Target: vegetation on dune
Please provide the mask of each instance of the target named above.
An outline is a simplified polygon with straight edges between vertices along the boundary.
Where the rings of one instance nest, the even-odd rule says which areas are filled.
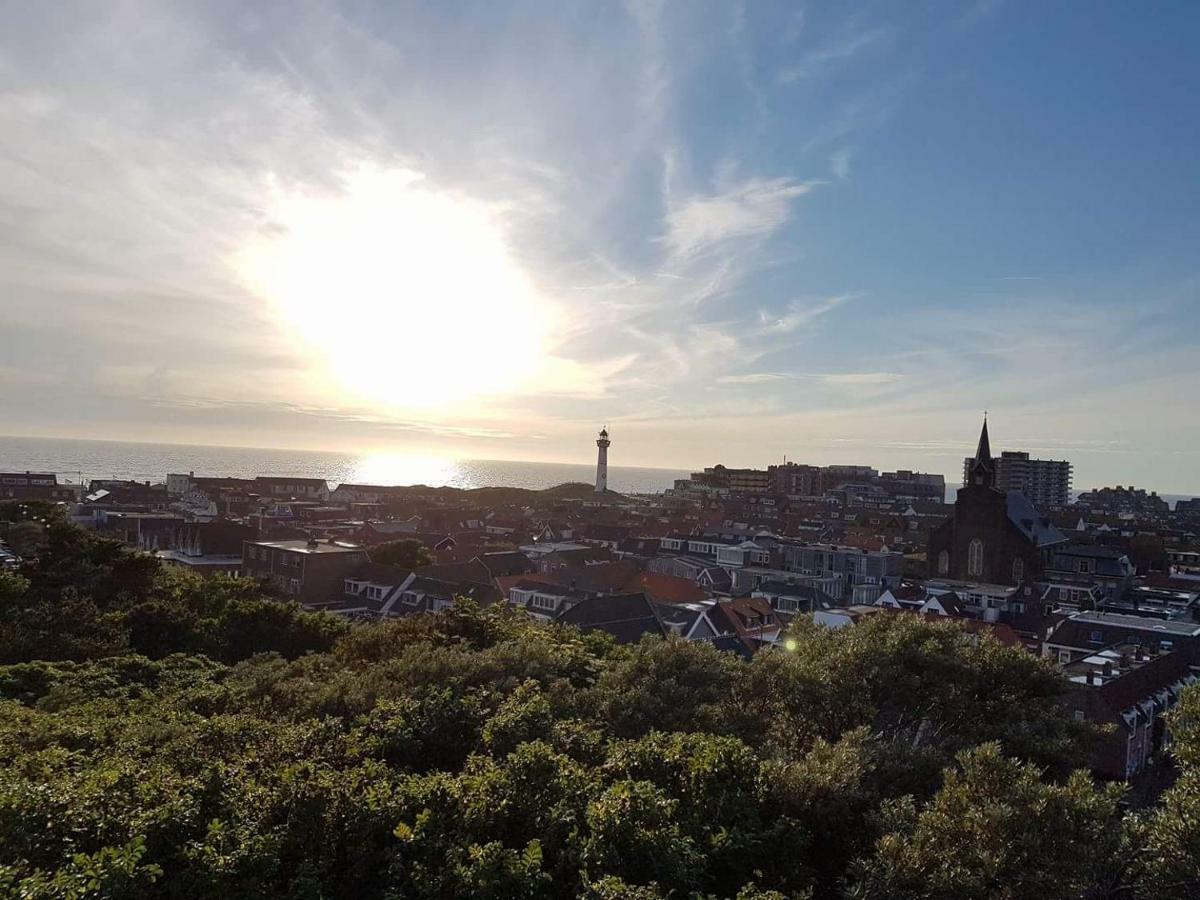
[[[748,663],[700,644],[658,639],[620,648],[602,635],[534,624],[512,610],[464,605],[442,614],[353,627],[266,596],[253,584],[226,579],[198,580],[96,536],[51,522],[35,562],[0,579],[0,897],[554,898],[1047,897],[1184,896],[1200,892],[1200,694],[1188,695],[1176,720],[1176,748],[1184,774],[1158,810],[1123,817],[1117,791],[1075,774],[1090,734],[1058,709],[1061,680],[1048,664],[987,640],[973,644],[952,626],[882,615],[836,633],[800,624],[792,630],[795,650],[761,653]]]

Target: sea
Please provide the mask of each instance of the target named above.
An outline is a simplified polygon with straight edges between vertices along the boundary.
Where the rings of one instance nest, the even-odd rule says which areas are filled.
[[[444,486],[468,489],[497,486],[542,489],[569,482],[593,483],[595,476],[595,463],[574,464],[420,456],[389,452],[340,453],[336,452],[46,438],[0,436],[0,472],[57,472],[61,481],[80,482],[107,478],[162,482],[168,473],[193,473],[198,476],[254,477],[260,474],[324,478],[332,485],[343,483]],[[688,477],[688,471],[609,465],[608,473],[609,489],[624,493],[657,493],[673,486],[674,480]]]

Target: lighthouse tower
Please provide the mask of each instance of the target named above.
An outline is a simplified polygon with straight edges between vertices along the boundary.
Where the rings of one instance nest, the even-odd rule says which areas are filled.
[[[595,493],[602,494],[607,491],[607,450],[611,443],[606,427],[599,432],[599,436],[596,442],[598,449],[598,456],[595,487]]]

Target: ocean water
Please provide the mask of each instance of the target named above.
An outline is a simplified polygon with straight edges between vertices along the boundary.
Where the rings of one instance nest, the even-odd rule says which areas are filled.
[[[501,486],[541,489],[568,482],[594,482],[595,465],[428,457],[391,453],[349,453],[0,436],[0,471],[51,471],[70,481],[111,478],[161,482],[168,473],[192,472],[206,476],[251,477],[258,475],[287,475],[324,478],[333,485],[345,482],[390,485],[424,485],[467,488]],[[687,477],[688,471],[609,465],[609,487],[627,493],[655,493],[671,487],[675,479]]]

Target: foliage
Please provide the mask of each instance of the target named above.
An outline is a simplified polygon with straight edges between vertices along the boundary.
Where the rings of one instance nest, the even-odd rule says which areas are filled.
[[[370,559],[376,563],[394,566],[408,570],[414,570],[431,564],[435,561],[428,548],[420,541],[413,539],[403,539],[379,544],[370,550]]]
[[[1178,896],[1200,894],[1200,694],[1188,692],[1174,722],[1175,750],[1184,773],[1158,810],[1122,820],[1116,792],[1068,771],[1085,754],[1087,734],[1055,702],[1063,685],[1051,667],[1016,650],[911,616],[879,616],[836,633],[796,622],[787,651],[763,652],[750,661],[676,638],[620,647],[604,636],[533,623],[518,610],[459,604],[442,614],[353,626],[270,597],[254,581],[195,577],[105,539],[51,520],[40,553],[16,574],[0,574],[0,776],[0,895],[29,897],[548,898],[709,898]]]
[[[1173,734],[1172,750],[1181,768],[1180,779],[1164,796],[1159,807],[1135,822],[1135,837],[1140,851],[1136,870],[1138,894],[1146,899],[1171,896],[1200,898],[1200,685],[1185,689],[1180,703],[1173,712],[1170,723]]]
[[[1040,898],[1073,898],[1082,896],[1122,841],[1118,808],[1122,788],[1096,788],[1082,771],[1063,784],[1044,783],[1036,766],[1003,757],[998,744],[992,743],[960,753],[955,767],[946,772],[944,784],[931,801],[919,810],[909,797],[885,807],[889,830],[879,841],[874,856],[860,867],[857,897],[869,898],[950,900]]]

